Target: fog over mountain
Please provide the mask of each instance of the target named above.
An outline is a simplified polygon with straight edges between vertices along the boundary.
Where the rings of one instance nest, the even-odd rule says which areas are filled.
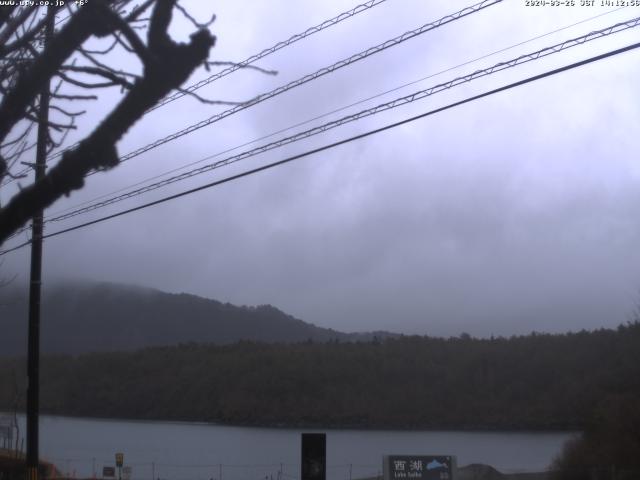
[[[100,351],[131,350],[151,346],[164,346],[190,342],[224,344],[245,340],[268,342],[289,342],[341,340],[369,340],[375,335],[381,338],[390,335],[384,332],[352,334],[319,327],[295,318],[270,305],[252,306],[237,306],[187,294],[172,294],[153,289],[116,284],[67,282],[58,284],[44,290],[42,306],[41,345],[43,353],[80,353]],[[26,352],[27,338],[27,310],[28,302],[26,290],[15,287],[0,290],[0,355],[19,355]]]

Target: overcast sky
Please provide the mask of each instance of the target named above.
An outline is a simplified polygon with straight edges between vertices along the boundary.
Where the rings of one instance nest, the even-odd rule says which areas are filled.
[[[307,322],[346,331],[381,329],[431,335],[507,335],[537,331],[553,332],[615,326],[627,321],[640,297],[640,164],[638,158],[640,111],[640,51],[633,51],[505,92],[237,181],[48,240],[44,250],[44,287],[61,278],[114,281],[195,294],[235,304],[271,304]],[[119,189],[422,78],[430,78],[232,152],[238,152],[509,59],[639,16],[640,8],[574,7],[527,7],[524,0],[508,0],[413,39],[141,155],[111,171],[89,177],[85,189],[49,208],[48,216]],[[198,91],[208,98],[242,102],[473,3],[459,0],[391,0],[259,61],[258,66],[279,71],[275,77],[250,70],[239,71]],[[49,233],[376,128],[557,67],[639,41],[640,26],[453,89],[242,162],[70,220],[46,225]],[[358,4],[346,1],[255,1],[237,2],[181,2],[201,21],[216,12],[218,18],[211,28],[218,39],[210,60],[239,61]],[[228,108],[201,104],[185,97],[147,115],[118,146],[121,155]],[[117,100],[119,92],[105,91],[71,141],[81,138]],[[2,271],[28,279],[28,248],[7,256]],[[582,23],[435,76],[438,72],[578,22]],[[193,27],[176,16],[172,34],[186,39]],[[201,69],[187,84],[210,74]],[[12,192],[8,187],[1,193],[3,204]]]

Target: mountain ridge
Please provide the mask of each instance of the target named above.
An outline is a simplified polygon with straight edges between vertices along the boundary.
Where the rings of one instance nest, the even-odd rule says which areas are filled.
[[[147,287],[105,282],[76,282],[67,281],[54,284],[42,291],[41,349],[43,353],[79,354],[83,353],[126,350],[193,342],[223,345],[245,340],[273,343],[292,343],[310,340],[319,342],[334,341],[368,341],[375,337],[384,338],[396,335],[388,332],[348,333],[317,326],[294,317],[271,305],[239,306],[187,293],[170,293]],[[27,341],[27,290],[14,287],[0,290],[0,331],[5,332],[0,338],[0,355],[19,355],[25,353]]]

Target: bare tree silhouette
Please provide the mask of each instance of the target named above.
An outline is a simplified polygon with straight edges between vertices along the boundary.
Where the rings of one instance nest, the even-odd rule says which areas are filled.
[[[62,154],[59,161],[48,170],[42,179],[20,190],[0,209],[0,245],[24,225],[37,211],[50,205],[59,198],[83,187],[85,175],[93,171],[108,170],[119,164],[116,144],[146,112],[174,89],[178,89],[198,66],[208,66],[207,59],[215,39],[207,28],[210,23],[200,24],[174,0],[92,0],[88,2],[68,2],[64,5],[45,7],[10,6],[0,7],[0,180],[3,185],[24,176],[20,161],[35,147],[30,135],[38,120],[40,92],[49,85],[51,103],[47,142],[49,152],[61,145],[69,131],[76,128],[83,111],[73,105],[98,99],[94,91],[114,87],[122,89],[123,96],[110,112],[80,141]],[[168,30],[174,11],[181,12],[195,27],[188,43],[177,43],[169,37]],[[118,51],[136,57],[142,65],[139,73],[127,72],[112,65]],[[52,16],[60,27],[51,33]],[[92,49],[88,43],[106,46]]]

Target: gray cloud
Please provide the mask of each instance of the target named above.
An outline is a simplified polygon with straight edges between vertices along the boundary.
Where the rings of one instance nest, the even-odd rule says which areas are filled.
[[[629,54],[452,110],[290,165],[48,241],[45,252],[45,278],[70,277],[94,278],[148,285],[172,291],[184,291],[241,304],[271,303],[305,320],[343,330],[385,329],[412,333],[497,335],[614,326],[626,320],[638,296],[640,257],[636,251],[640,234],[640,169],[636,160],[638,119],[637,52]],[[90,180],[88,188],[65,203],[70,205],[304,120],[475,57],[602,12],[578,8],[571,12],[549,9],[527,10],[518,2],[509,2],[474,16],[251,109]],[[263,61],[262,66],[279,70],[277,78],[245,71],[203,91],[212,98],[248,98],[467,4],[460,2],[392,2]],[[325,3],[257,2],[250,7],[221,5],[216,26],[220,57],[239,59],[346,8],[342,2]],[[625,43],[632,36],[624,35],[442,93],[418,105],[361,122],[221,171],[154,193],[148,200],[339,139]],[[148,116],[119,147],[122,153],[217,111],[186,98]],[[635,14],[627,9],[385,96],[381,101],[594,29]],[[9,257],[3,269],[25,275],[28,256],[24,252]]]

